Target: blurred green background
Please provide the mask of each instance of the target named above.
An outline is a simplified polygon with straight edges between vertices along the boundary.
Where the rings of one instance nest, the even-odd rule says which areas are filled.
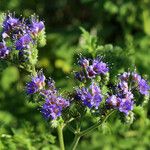
[[[44,20],[45,22],[47,38],[47,45],[39,50],[39,62],[37,66],[39,69],[43,68],[45,74],[54,78],[57,83],[57,86],[63,90],[71,91],[74,84],[72,78],[69,77],[75,66],[76,58],[79,53],[87,53],[85,52],[90,46],[90,38],[97,38],[98,45],[104,45],[105,53],[107,60],[111,65],[114,70],[114,75],[122,71],[127,70],[130,65],[133,69],[135,65],[137,69],[142,75],[147,74],[147,78],[150,79],[150,0],[0,0],[0,17],[3,12],[16,12],[16,16],[22,14],[26,17],[34,13],[40,16],[40,19]],[[36,105],[29,102],[28,98],[23,91],[25,83],[27,79],[27,74],[19,70],[14,66],[7,66],[0,60],[0,150],[58,150],[58,141],[56,132],[52,129],[50,129],[50,125],[43,119]],[[136,111],[136,121],[130,126],[123,124],[117,119],[115,118],[107,123],[103,124],[103,126],[89,135],[82,138],[77,149],[80,150],[113,150],[150,150],[150,107],[148,103],[144,110],[140,109]],[[73,136],[70,132],[65,131],[65,140],[67,149],[72,140]],[[83,26],[88,32],[81,35],[81,31],[79,27]],[[110,48],[113,53],[108,53]],[[110,46],[110,42],[114,47]],[[66,86],[66,80],[68,81]]]

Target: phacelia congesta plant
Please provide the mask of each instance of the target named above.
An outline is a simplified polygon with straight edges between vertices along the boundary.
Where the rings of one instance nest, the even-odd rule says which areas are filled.
[[[115,111],[120,114],[125,118],[127,118],[129,122],[133,121],[134,109],[138,106],[142,104],[143,97],[148,97],[149,95],[150,87],[147,80],[143,78],[136,72],[125,72],[116,78],[115,82],[111,83],[111,76],[110,69],[107,64],[102,58],[96,56],[93,58],[80,57],[77,64],[79,68],[75,73],[75,83],[77,84],[75,91],[73,87],[72,93],[67,94],[63,96],[60,94],[55,85],[55,82],[51,78],[47,79],[42,71],[36,72],[36,64],[38,60],[38,53],[37,46],[45,46],[45,29],[44,22],[39,20],[37,16],[33,15],[28,18],[18,17],[14,15],[9,13],[4,15],[2,24],[2,28],[0,43],[0,59],[9,61],[31,73],[30,80],[26,85],[26,91],[27,95],[31,95],[33,99],[35,95],[35,97],[39,99],[36,101],[40,109],[40,111],[46,120],[51,121],[52,125],[56,123],[55,127],[58,127],[58,132],[60,139],[61,150],[65,150],[64,149],[62,133],[64,126],[67,126],[69,130],[75,134],[75,141],[73,142],[72,149],[75,149],[80,137],[90,132],[106,121],[109,116]],[[85,130],[81,131],[82,127],[81,122],[86,117],[86,113],[91,116],[96,118],[97,122],[92,126]],[[77,130],[74,129],[74,126],[77,126]],[[74,124],[73,127],[71,126],[73,121]],[[77,80],[81,82],[76,82]]]
[[[39,20],[37,16],[33,15],[27,19],[27,18],[20,17],[16,17],[15,14],[7,13],[9,14],[4,14],[3,19],[2,26],[1,30],[2,30],[0,37],[0,58],[3,59],[7,59],[7,61],[14,62],[12,63],[18,64],[19,67],[26,67],[26,71],[27,69],[30,73],[32,69],[32,66],[36,64],[38,55],[38,52],[37,47],[42,45],[43,47],[45,44],[45,29],[44,22]]]

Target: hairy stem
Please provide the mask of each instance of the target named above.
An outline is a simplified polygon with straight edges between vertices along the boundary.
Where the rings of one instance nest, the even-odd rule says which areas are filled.
[[[65,150],[64,144],[63,133],[63,126],[62,125],[58,125],[57,129],[59,141],[60,146],[60,150]]]

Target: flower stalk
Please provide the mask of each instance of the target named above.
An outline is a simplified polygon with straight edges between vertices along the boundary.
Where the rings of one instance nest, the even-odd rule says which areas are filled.
[[[79,134],[76,134],[72,144],[71,146],[71,150],[75,150],[81,137]]]
[[[109,117],[109,115],[110,117],[112,113],[113,115],[114,110],[112,111],[107,115],[106,116],[103,120],[102,122],[101,120],[97,122],[97,123],[90,127],[80,132],[75,133],[75,137],[73,142],[71,146],[71,150],[75,150],[81,137],[89,133],[94,130],[99,126],[103,124]]]
[[[60,146],[60,150],[65,150],[64,142],[63,133],[63,126],[62,125],[58,125],[57,129],[59,141]]]

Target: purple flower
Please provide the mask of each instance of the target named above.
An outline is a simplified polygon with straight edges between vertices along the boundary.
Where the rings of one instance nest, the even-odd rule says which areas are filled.
[[[75,72],[75,78],[82,82],[83,80],[84,82],[85,76],[83,71],[82,71],[78,72]]]
[[[84,68],[88,67],[89,65],[89,60],[85,58],[80,58],[79,63],[79,65],[83,67]]]
[[[106,74],[109,70],[109,68],[108,68],[106,63],[103,62],[98,59],[94,59],[96,60],[93,60],[93,65],[92,63],[93,69],[96,73],[97,74]]]
[[[149,93],[150,87],[147,82],[143,79],[142,78],[139,82],[139,89],[140,93],[144,95],[148,95]]]
[[[60,96],[58,96],[54,94],[50,94],[48,98],[46,100],[41,109],[42,114],[43,114],[46,119],[55,119],[60,116],[61,116],[62,110],[70,105],[69,101],[68,101],[62,97]]]
[[[123,81],[128,81],[128,80],[130,76],[130,72],[125,72],[121,75],[120,76],[120,80]]]
[[[106,101],[106,102],[110,107],[117,108],[117,107],[119,104],[120,103],[120,99],[115,96],[117,95],[113,95],[109,97],[108,97]]]
[[[119,111],[125,113],[127,115],[130,113],[128,112],[133,110],[133,103],[134,105],[133,101],[124,99],[121,99],[121,101],[119,107]]]
[[[56,105],[62,106],[60,107],[65,108],[69,106],[70,105],[69,101],[64,98],[60,96],[58,96],[57,99],[56,103],[58,104]]]
[[[33,20],[32,18],[32,23],[29,25],[31,34],[33,34],[35,36],[41,31],[45,28],[43,27],[45,27],[43,22],[42,21],[38,21],[34,18]]]
[[[20,39],[17,40],[15,44],[16,48],[16,50],[21,50],[28,49],[31,47],[29,45],[32,40],[31,36],[28,34],[23,35]]]
[[[106,63],[103,62],[99,59],[98,58],[93,60],[92,59],[80,58],[78,62],[79,64],[82,68],[83,69],[79,72],[75,73],[75,78],[82,82],[83,80],[88,78],[91,79],[95,78],[97,75],[101,75],[101,74],[105,75],[109,70],[109,69]]]
[[[139,92],[144,95],[148,95],[149,93],[150,87],[145,79],[144,79],[138,74],[134,72],[135,73],[132,73],[133,80],[136,84],[137,82]]]
[[[134,97],[130,96],[132,97],[121,98],[115,95],[113,95],[109,97],[106,101],[107,104],[111,107],[117,109],[121,112],[125,113],[127,116],[129,112],[133,110],[133,106],[134,102],[130,99]]]
[[[52,119],[52,120],[57,118],[57,117],[61,116],[62,107],[56,104],[50,104],[52,103],[48,100],[46,100],[46,101],[43,105],[41,109],[41,112],[46,119]]]
[[[121,112],[125,114],[126,115],[128,115],[131,110],[132,112],[133,108],[134,102],[133,100],[134,96],[131,91],[131,89],[130,89],[128,84],[129,80],[131,74],[126,72],[124,73],[120,76],[120,81],[116,89],[116,95],[113,95],[109,97],[106,101],[107,104],[112,107],[119,110]]]
[[[4,58],[9,54],[10,50],[10,49],[7,48],[4,42],[0,42],[0,58]]]
[[[27,29],[26,23],[23,18],[22,20],[14,17],[10,14],[8,14],[5,19],[3,23],[3,25],[2,38],[4,39],[8,37],[12,38],[11,40],[17,39],[21,36],[26,33]]]
[[[78,89],[77,90],[77,98],[82,101],[82,103],[86,106],[90,108],[95,107],[93,108],[98,109],[99,106],[101,101],[102,101],[102,97],[100,88],[96,85],[97,84],[93,82],[92,84],[88,89],[83,87],[84,88]]]
[[[41,112],[46,119],[57,119],[57,117],[61,116],[62,112],[62,110],[70,105],[69,101],[64,98],[58,94],[57,90],[56,90],[54,81],[51,79],[50,78],[47,82],[47,88],[49,89],[44,89],[40,90],[40,93],[43,97],[44,95],[45,103],[42,105]],[[43,78],[43,82],[45,81]]]
[[[92,62],[92,64],[86,67],[86,71],[88,79],[89,78],[95,78],[95,74],[96,75],[104,74],[104,75],[108,72],[109,68],[108,69],[107,64],[98,59],[94,59]]]
[[[45,77],[41,71],[39,72],[38,73],[36,76],[32,77],[32,82],[31,80],[28,84],[27,82],[26,90],[28,94],[33,94],[39,91],[40,90],[42,90],[45,85]]]
[[[94,67],[90,65],[90,67],[89,65],[86,69],[87,78],[91,78],[89,79],[94,78],[95,78],[96,73],[93,68]]]
[[[33,94],[37,92],[38,91],[39,91],[38,85],[34,82],[32,81],[28,83],[27,82],[26,89],[27,94]]]
[[[132,72],[133,81],[138,83],[139,81],[140,83],[141,77],[141,76],[134,72],[133,74]]]
[[[132,100],[134,97],[134,96],[131,91],[129,91],[125,93],[124,98],[128,100]]]
[[[3,29],[4,33],[8,33],[14,28],[16,28],[14,27],[19,25],[17,24],[21,24],[20,23],[19,19],[13,17],[9,15],[7,16],[6,17],[6,18],[4,22],[3,23]]]
[[[122,81],[118,84],[118,88],[124,92],[122,93],[127,93],[129,89],[128,87],[128,83],[126,81]]]

